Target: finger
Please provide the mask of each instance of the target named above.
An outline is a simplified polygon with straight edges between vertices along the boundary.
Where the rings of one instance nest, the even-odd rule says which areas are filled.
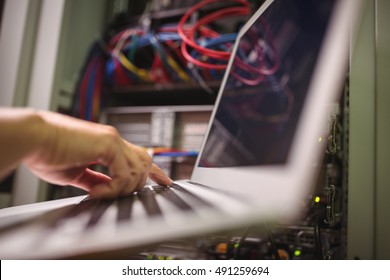
[[[74,186],[85,190],[89,192],[90,191],[97,185],[102,184],[108,184],[112,179],[108,176],[99,172],[97,172],[87,168],[81,175],[70,183],[70,184]]]
[[[147,182],[148,178],[148,172],[144,172],[142,175],[142,176],[141,180],[140,180],[138,185],[137,185],[135,190],[138,191],[142,190],[145,186]]]
[[[102,164],[106,165],[109,169],[109,172],[112,180],[109,182],[105,182],[97,185],[91,190],[90,195],[95,197],[106,198],[113,198],[119,195],[126,186],[131,185],[131,178],[128,169],[127,161],[120,149],[117,147],[110,149],[105,157],[101,159]]]
[[[171,186],[173,183],[172,179],[167,176],[157,165],[153,164],[152,165],[149,174],[149,176],[152,180],[158,184],[166,186]]]
[[[124,195],[141,189],[145,186],[148,176],[149,170],[151,166],[151,159],[147,154],[143,154],[140,150],[134,149],[135,145],[127,145],[126,143],[124,151],[128,164],[131,180],[131,184],[128,185],[122,192]]]

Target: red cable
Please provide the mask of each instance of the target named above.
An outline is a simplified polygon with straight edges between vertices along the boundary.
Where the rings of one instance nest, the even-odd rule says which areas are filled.
[[[188,37],[193,43],[197,45],[196,49],[202,54],[206,55],[212,58],[228,60],[230,56],[230,52],[226,51],[218,51],[202,47],[196,44],[195,39],[195,33],[199,27],[207,24],[218,19],[222,19],[222,18],[234,15],[236,16],[241,15],[248,15],[248,10],[244,8],[227,8],[212,13],[200,19],[194,26],[190,28],[188,33]],[[183,42],[184,46],[187,43]]]
[[[208,5],[212,3],[220,2],[224,2],[226,1],[216,0],[205,0],[197,4],[192,7],[185,13],[181,19],[178,24],[178,33],[183,40],[192,47],[195,48],[199,47],[197,44],[188,38],[187,37],[184,32],[184,25],[188,18],[199,9],[204,6]],[[237,2],[243,5],[248,11],[249,13],[249,3],[243,0],[233,0],[231,1]]]
[[[238,8],[228,8],[226,9],[220,10],[212,13],[204,17],[197,22],[192,28],[188,30],[188,38],[193,38],[196,30],[202,26],[217,19],[220,19],[227,16],[236,15],[245,15],[248,13],[248,9]],[[213,64],[202,62],[192,57],[188,52],[186,43],[183,40],[181,47],[182,52],[184,57],[189,61],[195,65],[205,68],[209,69],[222,70],[226,68],[228,64]],[[217,51],[206,48],[200,47],[197,48],[201,55],[204,55],[213,58],[225,61],[230,58],[230,52],[222,51]],[[208,32],[213,35],[219,34],[217,33]]]
[[[178,34],[182,39],[184,43],[190,46],[201,53],[206,52],[210,57],[217,58],[222,58],[227,59],[230,57],[230,53],[227,52],[211,50],[200,46],[185,34],[184,25],[190,16],[202,7],[208,5],[212,3],[221,2],[226,2],[219,0],[205,0],[190,8],[184,15],[181,19],[178,24]],[[220,10],[212,14],[201,19],[196,25],[198,27],[213,20],[218,19],[218,15],[220,16],[226,14],[226,15],[234,10],[240,15],[249,13],[249,5],[247,1],[241,0],[231,0],[243,5],[243,7],[228,8]]]
[[[254,86],[258,85],[259,84],[264,80],[264,76],[263,75],[259,75],[257,78],[253,79],[248,79],[241,76],[235,72],[233,71],[231,71],[230,74],[236,78],[239,81],[247,85]]]

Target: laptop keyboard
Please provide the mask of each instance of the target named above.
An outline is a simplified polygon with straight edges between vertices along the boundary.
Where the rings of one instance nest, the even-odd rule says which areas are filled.
[[[230,213],[236,213],[243,203],[236,200],[230,195],[205,187],[189,184],[188,182],[182,185],[176,184],[170,187],[156,186],[147,186],[136,193],[114,199],[106,200],[77,197],[68,204],[59,202],[58,206],[33,216],[15,220],[11,223],[6,223],[0,226],[0,254],[6,252],[13,255],[16,248],[24,250],[33,256],[37,245],[42,250],[55,251],[81,246],[82,242],[93,242],[100,239],[114,240],[119,235],[122,239],[127,237],[127,233],[132,238],[142,239],[149,227],[154,228],[168,227],[173,224],[185,224],[190,221],[208,220],[213,214],[217,217]],[[155,232],[148,232],[149,236]],[[84,250],[80,248],[76,250]]]
[[[94,199],[87,197],[78,204],[69,206],[51,211],[51,219],[40,217],[36,219],[41,221],[45,220],[49,227],[54,229],[62,226],[67,223],[73,223],[72,220],[79,220],[78,227],[83,224],[85,229],[89,229],[101,223],[110,224],[129,222],[142,218],[148,218],[159,217],[163,218],[171,213],[190,212],[196,215],[200,208],[216,209],[213,204],[190,191],[176,184],[170,187],[165,187],[157,185],[153,186],[147,186],[140,191],[127,196],[120,197],[115,199],[105,200]]]
[[[13,223],[8,226],[0,226],[0,232],[7,231],[11,228],[16,228],[28,225],[35,224],[48,229],[61,229],[65,228],[75,232],[80,232],[97,227],[115,227],[122,223],[129,223],[146,222],[150,219],[155,218],[161,218],[167,220],[189,213],[201,217],[207,218],[211,211],[216,213],[231,212],[235,213],[234,203],[237,202],[231,199],[229,203],[226,203],[227,196],[204,187],[188,184],[185,187],[175,184],[170,187],[165,187],[157,185],[151,186],[147,186],[141,190],[130,195],[108,200],[95,199],[87,197],[79,203],[65,206],[50,210],[41,215],[19,222]]]
[[[33,225],[51,232],[57,231],[77,234],[95,228],[110,228],[114,229],[119,225],[128,223],[133,224],[141,223],[144,224],[156,218],[168,221],[178,218],[183,219],[187,219],[186,213],[202,218],[208,218],[211,211],[216,214],[231,213],[236,212],[235,204],[241,207],[232,197],[217,192],[208,188],[186,183],[186,187],[176,184],[170,187],[165,187],[157,185],[151,186],[147,186],[138,192],[125,196],[114,199],[107,200],[95,199],[87,197],[83,200],[76,204],[65,205],[48,211],[34,217],[0,227],[0,234]]]

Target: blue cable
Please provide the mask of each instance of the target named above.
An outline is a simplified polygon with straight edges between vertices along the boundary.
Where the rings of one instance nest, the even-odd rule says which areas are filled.
[[[93,118],[92,114],[93,108],[92,109],[93,103],[93,97],[95,85],[95,83],[97,68],[96,66],[98,62],[96,58],[94,58],[94,66],[92,69],[91,77],[89,79],[87,89],[86,111],[86,120],[87,120],[91,121]]]
[[[187,157],[194,157],[198,156],[199,152],[195,151],[188,151],[186,152],[164,152],[158,153],[154,155],[155,157],[160,156],[180,157],[186,156]]]

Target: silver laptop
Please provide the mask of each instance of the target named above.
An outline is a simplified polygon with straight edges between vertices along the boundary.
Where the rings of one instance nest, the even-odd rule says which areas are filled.
[[[350,44],[350,25],[355,19],[360,7],[360,0],[267,0],[241,29],[236,40],[211,118],[207,132],[191,178],[175,182],[173,187],[147,185],[142,191],[113,200],[97,200],[82,196],[8,208],[0,210],[0,259],[26,259],[71,258],[105,252],[121,251],[176,238],[187,237],[263,222],[290,223],[298,221],[304,210],[302,206],[310,193],[325,146],[329,105],[338,100],[347,69]]]

